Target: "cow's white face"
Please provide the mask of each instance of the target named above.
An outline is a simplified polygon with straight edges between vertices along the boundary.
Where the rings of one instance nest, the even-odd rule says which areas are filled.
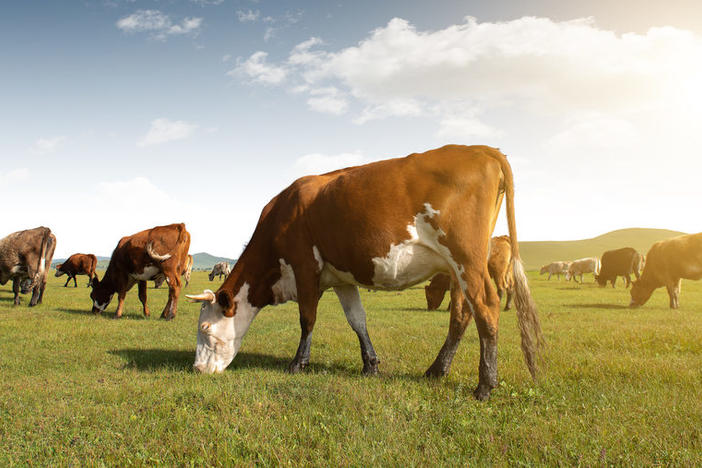
[[[236,336],[234,324],[234,317],[225,317],[222,311],[222,307],[213,300],[212,302],[202,302],[198,326],[196,353],[194,368],[203,373],[209,374],[222,372],[232,361],[238,350],[235,346]]]
[[[258,310],[248,303],[248,284],[244,284],[235,298],[236,310],[234,317],[226,317],[221,306],[216,301],[215,294],[208,289],[201,295],[188,297],[202,303],[198,326],[196,353],[195,361],[193,367],[198,371],[205,374],[220,373],[231,363],[240,348],[242,340]]]

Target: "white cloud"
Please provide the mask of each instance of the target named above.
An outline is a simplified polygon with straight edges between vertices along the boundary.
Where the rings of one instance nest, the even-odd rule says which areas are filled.
[[[190,137],[198,127],[198,125],[182,121],[171,121],[165,118],[159,118],[152,121],[150,128],[145,136],[138,142],[138,146],[145,146],[164,143],[171,141],[184,139]]]
[[[348,107],[348,102],[339,92],[337,88],[331,87],[309,90],[309,93],[314,96],[307,101],[309,107],[318,112],[336,115],[341,115],[345,113]]]
[[[258,20],[260,16],[260,10],[250,10],[243,11],[245,10],[237,10],[236,12],[239,22],[254,22]]]
[[[204,7],[204,6],[213,5],[218,5],[222,4],[225,0],[191,0],[191,2],[192,2]]]
[[[0,184],[5,185],[17,182],[22,182],[28,180],[30,172],[27,168],[17,168],[4,173],[0,171]]]
[[[63,136],[59,136],[48,138],[40,137],[35,143],[32,148],[32,152],[39,154],[46,154],[55,152],[58,148],[66,142],[67,138]]]
[[[354,153],[342,153],[333,155],[329,155],[320,153],[313,153],[304,155],[298,158],[295,163],[295,172],[299,175],[321,174],[342,168],[364,164],[371,162],[372,160],[355,151]]]
[[[441,119],[439,129],[436,133],[437,138],[447,141],[470,141],[476,138],[481,139],[494,137],[502,135],[503,132],[484,123],[473,116],[447,116]]]
[[[273,27],[267,27],[265,31],[264,36],[263,38],[265,42],[267,42],[271,39],[275,37],[277,29]]]
[[[149,33],[151,37],[160,40],[165,40],[168,36],[175,35],[187,35],[185,34],[197,35],[202,25],[203,18],[191,17],[186,17],[179,23],[174,23],[169,16],[158,10],[138,10],[134,13],[120,19],[116,22],[116,26],[123,31],[128,33],[145,32]]]
[[[251,81],[266,84],[281,84],[285,79],[287,72],[285,68],[280,66],[269,65],[266,60],[268,53],[261,51],[253,53],[246,61],[238,63],[236,68],[228,72],[231,77],[237,74],[241,74],[251,79]]]

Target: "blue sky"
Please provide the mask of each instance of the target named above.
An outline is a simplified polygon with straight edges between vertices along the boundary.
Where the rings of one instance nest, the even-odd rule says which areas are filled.
[[[236,257],[249,237],[264,204],[298,176],[434,148],[448,143],[487,144],[500,147],[510,158],[516,177],[518,230],[522,240],[587,238],[620,227],[658,227],[694,232],[702,230],[694,210],[702,192],[699,187],[702,103],[702,9],[692,1],[658,2],[641,9],[640,2],[376,1],[334,2],[315,1],[185,0],[155,1],[103,0],[66,2],[6,2],[0,11],[0,191],[4,204],[0,235],[39,225],[49,225],[58,236],[57,257],[80,251],[108,255],[120,237],[158,224],[185,221],[193,237],[191,251]],[[501,221],[495,233],[507,230]]]

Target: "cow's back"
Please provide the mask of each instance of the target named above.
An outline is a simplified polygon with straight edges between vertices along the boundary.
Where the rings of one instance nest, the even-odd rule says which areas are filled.
[[[702,233],[686,235],[660,241],[653,245],[646,256],[644,271],[644,276],[653,276],[663,283],[677,278],[698,279],[702,278]]]

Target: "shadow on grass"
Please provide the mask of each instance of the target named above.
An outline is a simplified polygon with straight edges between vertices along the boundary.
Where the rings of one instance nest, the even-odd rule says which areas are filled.
[[[166,369],[190,371],[194,362],[195,354],[194,350],[190,351],[177,350],[124,348],[108,352],[125,360],[125,368],[135,368],[141,371],[152,371],[160,369]],[[239,352],[228,368],[228,370],[255,368],[285,372],[292,358],[256,353]],[[360,368],[353,370],[343,366],[331,364],[310,363],[304,372],[344,374],[351,375],[359,374]]]
[[[71,314],[79,315],[83,315],[105,319],[114,319],[114,312],[107,312],[99,314],[94,314],[91,309],[84,309],[62,308],[57,308],[56,311]],[[144,317],[143,314],[125,314],[118,320],[142,320],[147,319],[152,317]]]
[[[588,304],[568,304],[564,306],[569,307],[587,309],[597,309],[618,310],[629,309],[628,305],[614,304],[597,304],[592,303]]]

